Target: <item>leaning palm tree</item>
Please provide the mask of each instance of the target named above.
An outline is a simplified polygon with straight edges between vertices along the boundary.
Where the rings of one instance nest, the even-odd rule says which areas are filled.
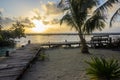
[[[62,18],[60,24],[64,23],[62,22],[64,21],[73,28],[75,28],[78,33],[79,33],[79,37],[81,41],[81,46],[82,44],[81,51],[83,53],[89,53],[88,48],[86,44],[86,41],[84,37],[84,34],[87,33],[89,34],[90,33],[97,29],[98,30],[102,30],[105,26],[105,16],[102,14],[105,13],[101,11],[103,11],[108,7],[117,1],[119,0],[108,0],[109,2],[104,3],[104,4],[97,8],[98,4],[99,6],[99,0],[61,0],[61,2],[59,4],[60,8],[62,5],[62,9],[65,11],[65,15]],[[92,11],[94,6],[95,8],[96,6],[96,9],[91,13],[88,11]]]
[[[89,14],[88,10],[91,10],[93,7],[98,5],[97,2],[98,4],[97,0],[90,0],[92,1],[86,0],[68,0],[64,2],[68,3],[66,5],[68,6],[65,6],[64,11],[66,11],[66,14],[62,17],[61,22],[62,25],[63,21],[67,22],[67,24],[73,26],[71,27],[76,29],[77,32],[78,30],[80,41],[81,39],[81,46],[82,44],[81,51],[83,53],[89,53],[88,48],[86,44],[86,41],[84,37],[84,33],[88,32],[88,33],[94,29],[96,29],[96,28],[101,30],[104,26],[103,21],[104,20],[102,16],[100,15],[98,15],[94,16],[94,17],[90,25],[89,26],[88,21],[86,24],[86,22],[88,18]],[[61,5],[64,1],[65,0],[62,0],[59,5]],[[88,28],[92,28],[91,29],[87,31]]]

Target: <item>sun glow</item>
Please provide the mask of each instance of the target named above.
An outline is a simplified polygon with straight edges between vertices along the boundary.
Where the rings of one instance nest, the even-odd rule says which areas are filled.
[[[43,32],[47,29],[43,23],[41,21],[37,20],[33,20],[32,22],[33,22],[35,26],[36,27],[32,28],[32,31],[37,33],[42,32]]]

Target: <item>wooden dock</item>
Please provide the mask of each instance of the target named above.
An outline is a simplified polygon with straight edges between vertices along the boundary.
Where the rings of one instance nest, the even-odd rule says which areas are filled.
[[[36,48],[41,47],[39,45],[35,44],[30,44],[26,46],[18,49],[15,51],[9,54],[11,55],[5,59],[6,60],[0,61],[0,80],[18,80],[20,77],[30,64],[36,57],[39,53],[40,52],[39,48],[38,50],[34,48]]]
[[[50,47],[48,48],[53,47],[57,47],[66,46],[70,47],[75,45],[80,46],[81,42],[79,41],[75,41],[69,42],[71,41],[67,42],[53,42],[41,43],[40,46],[42,47],[46,46],[44,47]],[[91,41],[87,42],[88,45],[92,44],[89,42]]]
[[[57,46],[55,47],[65,45],[67,46],[78,45],[80,46],[81,43],[79,42],[81,41],[76,41],[72,42],[54,42],[42,43],[39,45],[42,46],[53,47]]]

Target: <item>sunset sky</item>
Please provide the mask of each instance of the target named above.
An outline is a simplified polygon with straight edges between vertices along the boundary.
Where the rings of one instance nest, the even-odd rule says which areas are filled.
[[[61,17],[63,13],[61,9],[57,8],[57,4],[58,4],[60,0],[0,0],[0,13],[1,11],[3,18],[4,16],[4,21],[3,19],[2,23],[9,24],[7,26],[12,22],[14,18],[18,18],[18,17],[25,22],[29,22],[30,19],[30,22],[34,23],[35,26],[32,28],[27,28],[26,31],[28,33],[33,32],[31,33],[38,32],[36,33],[40,32],[44,32],[49,33],[54,32],[52,33],[57,32],[75,32],[74,30],[70,30],[70,27],[65,24],[64,23],[61,27],[59,24],[59,20]],[[106,28],[102,31],[105,32],[119,32],[120,28],[120,26],[118,27],[119,24],[117,23],[118,24],[114,24],[114,27],[109,29],[110,28]],[[112,10],[109,12],[112,13]],[[102,0],[101,1],[102,3]]]

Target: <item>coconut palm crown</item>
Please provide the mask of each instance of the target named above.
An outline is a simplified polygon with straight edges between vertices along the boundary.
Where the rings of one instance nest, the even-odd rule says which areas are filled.
[[[86,46],[86,41],[84,37],[83,37],[85,33],[89,33],[88,34],[92,32],[97,29],[98,30],[102,30],[105,26],[105,21],[106,19],[104,15],[104,12],[107,8],[112,6],[112,4],[114,4],[120,1],[116,0],[110,0],[106,1],[103,5],[99,6],[99,0],[61,0],[59,4],[60,8],[61,6],[62,8],[65,12],[65,14],[60,21],[60,25],[61,24],[64,22],[65,22],[73,28],[76,29],[76,30],[79,34],[79,39],[80,37],[82,47],[81,50],[82,53],[89,53],[87,45]],[[92,11],[95,6],[96,8],[93,12],[89,12]],[[117,15],[118,10],[116,13]],[[114,19],[113,17],[112,20]]]

